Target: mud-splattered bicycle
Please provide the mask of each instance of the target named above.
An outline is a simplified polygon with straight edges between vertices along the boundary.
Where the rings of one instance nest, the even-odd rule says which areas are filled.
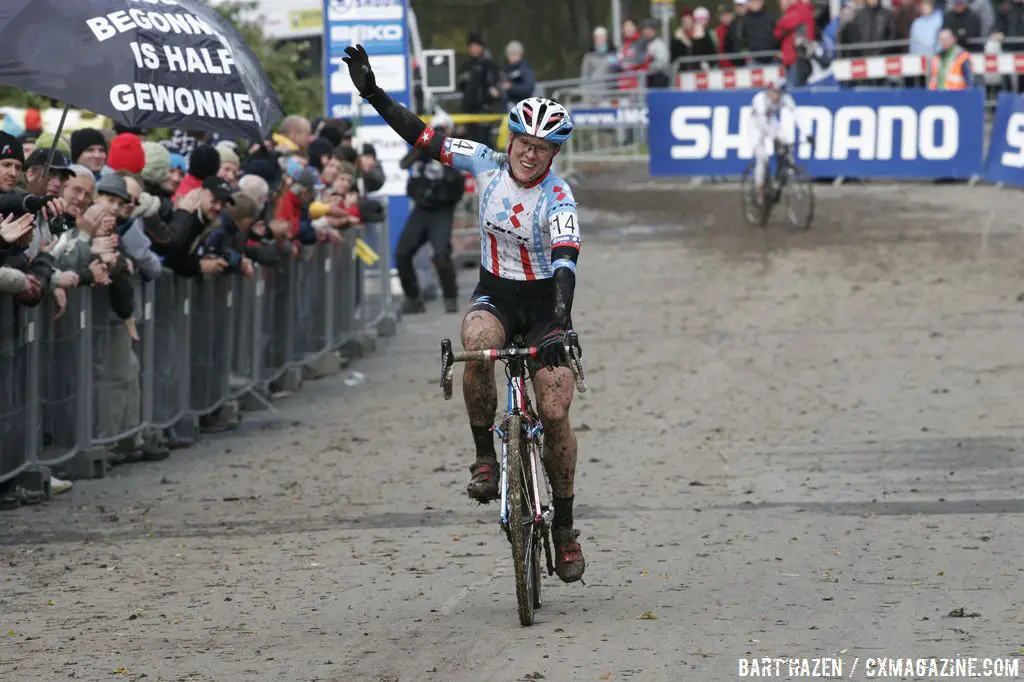
[[[803,167],[797,164],[794,157],[795,151],[792,145],[776,142],[775,146],[774,161],[775,173],[766,173],[763,202],[757,201],[753,162],[744,170],[742,182],[744,216],[751,225],[766,226],[773,209],[778,203],[783,203],[788,220],[795,230],[809,230],[814,216],[814,201],[813,186]],[[813,146],[813,138],[806,141]]]
[[[537,359],[538,347],[521,347],[521,339],[516,338],[511,346],[501,349],[453,352],[450,339],[443,340],[441,351],[441,385],[446,401],[452,398],[455,362],[504,361],[508,381],[507,407],[501,422],[493,427],[501,442],[499,491],[500,495],[500,525],[511,543],[520,623],[526,627],[533,623],[535,609],[541,607],[541,569],[539,547],[542,542],[549,576],[554,572],[550,543],[550,529],[554,514],[550,485],[543,464],[543,426],[532,405],[526,387],[528,372],[527,359]],[[577,344],[571,342],[566,348],[578,392],[586,392],[584,372]]]

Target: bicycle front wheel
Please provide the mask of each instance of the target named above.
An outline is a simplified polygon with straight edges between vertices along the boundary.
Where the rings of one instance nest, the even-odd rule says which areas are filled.
[[[787,181],[784,190],[784,201],[787,217],[791,225],[798,230],[808,230],[813,222],[815,204],[812,184],[808,176],[802,168],[794,165],[789,168]]]
[[[536,571],[536,552],[533,517],[529,512],[529,500],[528,483],[523,462],[526,451],[520,415],[512,415],[508,418],[506,455],[509,519],[509,537],[512,551],[519,619],[522,626],[533,625],[535,600],[534,594],[535,584],[533,575]]]

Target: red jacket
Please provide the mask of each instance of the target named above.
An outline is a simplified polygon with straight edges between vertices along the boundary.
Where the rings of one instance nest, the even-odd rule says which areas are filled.
[[[173,200],[176,201],[193,190],[202,187],[202,181],[190,174],[186,174],[179,185],[173,196]]]
[[[297,195],[291,191],[284,191],[275,207],[274,220],[284,220],[290,222],[290,237],[293,239],[297,238],[300,228],[300,221],[302,213],[302,206],[301,201]]]
[[[795,38],[799,28],[803,27],[806,39],[815,40],[815,31],[814,8],[812,4],[802,0],[798,0],[788,8],[784,14],[776,23],[774,31],[775,37],[781,42],[782,60],[784,66],[789,67],[798,59],[795,47]]]
[[[721,54],[726,54],[726,42],[727,33],[730,27],[730,24],[722,24],[714,29],[717,39],[718,52]],[[724,59],[719,61],[719,65],[723,68],[730,68],[734,66],[731,60]]]
[[[639,33],[631,39],[623,39],[622,53],[624,62],[631,65],[624,67],[627,74],[619,78],[617,82],[618,89],[623,90],[632,90],[637,88],[639,84],[639,79],[635,72],[638,71],[645,71],[650,60],[645,56],[642,62],[638,63],[631,63],[640,55],[634,55],[635,50],[635,46],[639,39]]]

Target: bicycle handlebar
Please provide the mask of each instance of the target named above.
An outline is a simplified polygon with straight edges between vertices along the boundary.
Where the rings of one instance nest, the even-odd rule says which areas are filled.
[[[442,372],[440,386],[443,390],[445,399],[450,400],[453,394],[454,372],[454,364],[458,362],[469,362],[505,360],[521,358],[536,359],[539,351],[536,346],[524,347],[511,346],[501,349],[494,348],[478,350],[453,352],[450,339],[443,339],[441,346],[441,352]],[[574,376],[577,390],[584,394],[587,390],[581,357],[576,346],[572,345],[565,346],[570,368]]]

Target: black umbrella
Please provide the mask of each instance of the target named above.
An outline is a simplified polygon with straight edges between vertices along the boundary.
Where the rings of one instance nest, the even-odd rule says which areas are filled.
[[[258,61],[236,30],[213,10],[198,0],[0,0],[0,82],[74,105],[108,117],[128,127],[200,129],[255,141],[265,139],[282,115],[281,105]]]

